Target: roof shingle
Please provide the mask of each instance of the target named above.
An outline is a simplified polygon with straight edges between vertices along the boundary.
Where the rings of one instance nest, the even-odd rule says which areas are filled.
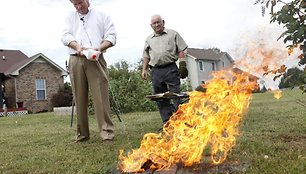
[[[187,48],[187,54],[191,55],[192,56],[198,58],[196,59],[211,60],[219,60],[227,53],[223,52],[218,52],[217,50],[211,49],[205,49],[191,48]]]
[[[17,68],[23,64],[27,61],[30,60],[25,54],[18,50],[6,50],[0,49],[0,73],[5,73],[8,71],[12,71],[10,70],[15,69]]]

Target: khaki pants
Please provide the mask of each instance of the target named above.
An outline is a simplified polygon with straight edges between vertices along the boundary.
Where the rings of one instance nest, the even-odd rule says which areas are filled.
[[[77,117],[77,136],[84,136],[85,138],[89,138],[88,108],[88,99],[89,87],[91,89],[94,104],[95,112],[98,124],[99,130],[100,135],[103,140],[109,139],[113,139],[114,135],[114,126],[111,120],[110,115],[110,107],[108,91],[108,82],[106,62],[105,63],[102,53],[98,60],[102,66],[103,72],[98,65],[96,61],[88,61],[85,57],[75,56],[70,56],[69,62],[69,66],[70,78],[74,97],[76,109]]]

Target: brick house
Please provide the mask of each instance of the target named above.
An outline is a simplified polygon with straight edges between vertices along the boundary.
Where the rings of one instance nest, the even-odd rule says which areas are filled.
[[[41,53],[39,53],[29,58],[25,54],[18,50],[0,50],[0,86],[1,84],[0,93],[0,108],[2,108],[4,103],[4,98],[7,108],[25,108],[29,111],[34,113],[48,111],[52,111],[53,107],[51,101],[52,96],[57,92],[59,88],[64,86],[64,77],[68,75],[67,71],[66,71],[58,65]]]

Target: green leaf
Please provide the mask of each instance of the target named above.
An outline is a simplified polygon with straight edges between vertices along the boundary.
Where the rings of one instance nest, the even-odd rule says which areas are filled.
[[[274,81],[278,78],[282,76],[282,74],[280,74],[278,75],[273,78],[273,82]]]
[[[266,3],[266,8],[270,7],[269,6],[270,0],[268,0]]]
[[[279,39],[278,37],[277,41],[283,37],[288,33],[284,32],[279,36]]]
[[[256,0],[254,3],[254,5],[257,5],[260,1],[261,0]]]

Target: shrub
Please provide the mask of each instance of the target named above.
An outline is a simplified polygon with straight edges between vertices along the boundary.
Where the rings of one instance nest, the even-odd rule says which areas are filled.
[[[72,105],[72,101],[73,97],[71,90],[70,91],[68,87],[68,89],[64,87],[62,88],[60,88],[56,94],[54,94],[51,100],[51,102],[54,108],[55,107],[63,107],[70,106]]]

